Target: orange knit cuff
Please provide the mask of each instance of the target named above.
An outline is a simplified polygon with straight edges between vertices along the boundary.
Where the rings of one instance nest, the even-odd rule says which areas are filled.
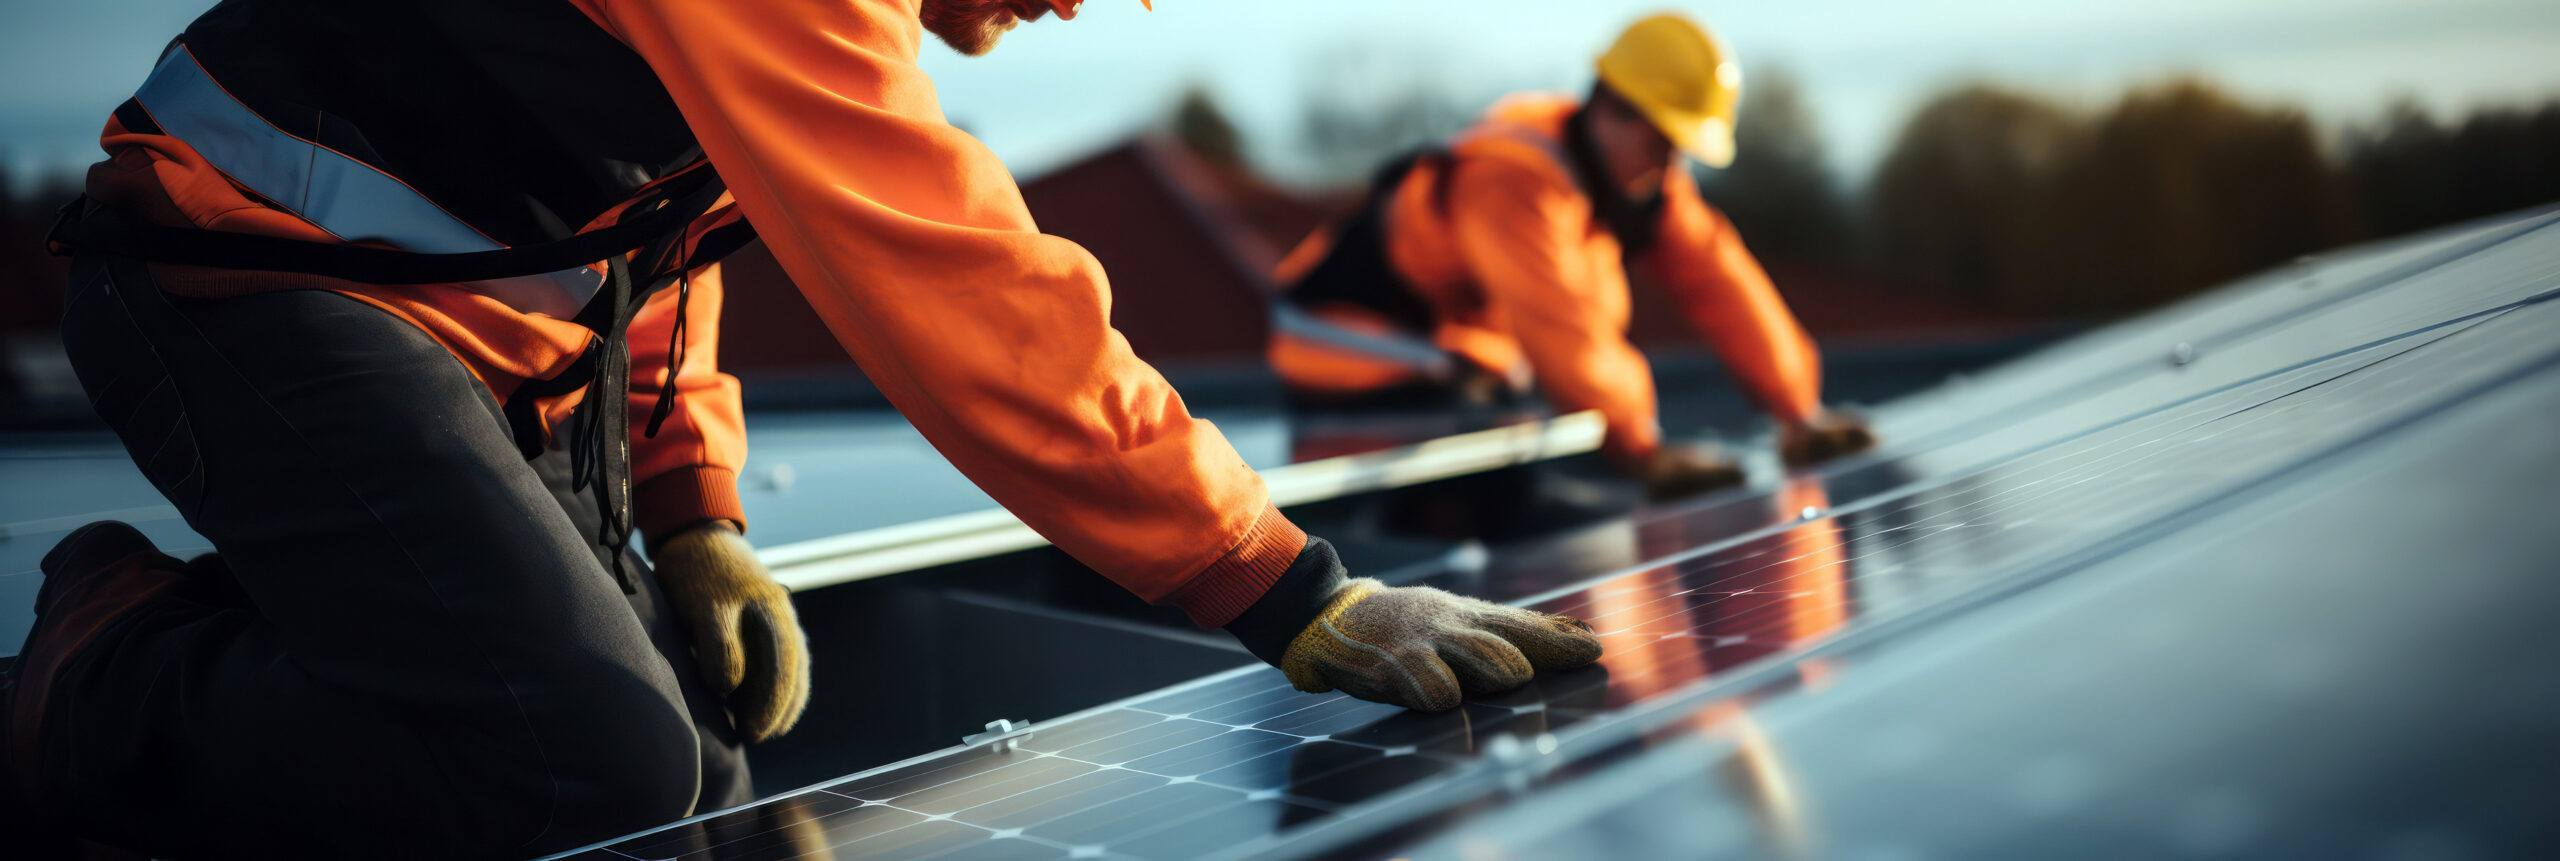
[[[1269,504],[1233,549],[1167,596],[1166,602],[1185,610],[1193,623],[1205,629],[1221,628],[1245,612],[1279,580],[1309,543],[1306,533]]]
[[[745,519],[737,488],[737,475],[734,470],[712,466],[693,466],[664,473],[637,485],[633,496],[635,525],[651,545],[675,531],[709,520],[721,519],[735,522],[744,531]]]

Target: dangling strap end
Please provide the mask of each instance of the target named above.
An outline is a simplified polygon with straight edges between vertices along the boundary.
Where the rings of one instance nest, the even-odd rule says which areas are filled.
[[[635,580],[630,571],[624,548],[617,546],[612,549],[612,571],[624,595],[635,595],[637,591]]]

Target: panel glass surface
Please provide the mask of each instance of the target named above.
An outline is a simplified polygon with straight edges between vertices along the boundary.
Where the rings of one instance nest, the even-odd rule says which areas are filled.
[[[1317,851],[1444,811],[1628,743],[1748,681],[1784,671],[1815,685],[1827,655],[2097,564],[2161,537],[2195,512],[2418,419],[2548,360],[2559,328],[2560,234],[2539,216],[2386,252],[2389,259],[2318,264],[1987,376],[1983,389],[1926,395],[1881,411],[1883,450],[1841,463],[1521,546],[1494,545],[1484,566],[1435,574],[1428,581],[1591,621],[1606,648],[1599,664],[1431,715],[1291,688],[1276,670],[1245,669],[1033,726],[1029,732],[857,775],[778,800],[617,842],[597,850],[622,858],[954,857],[1182,858]],[[2142,344],[2156,335],[2202,346],[2192,362],[2174,363]]]

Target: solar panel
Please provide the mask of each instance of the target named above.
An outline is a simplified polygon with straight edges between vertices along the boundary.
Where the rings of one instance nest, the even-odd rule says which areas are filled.
[[[1713,700],[1670,719],[1644,756],[1362,841],[1343,853],[1431,859],[1482,857],[1481,847],[1501,847],[1506,857],[1763,858],[1775,847],[1819,847],[1807,857],[2551,857],[2560,835],[2546,816],[2560,753],[2548,737],[2560,710],[2560,688],[2544,683],[2560,652],[2548,629],[2560,599],[2560,537],[2549,530],[2550,487],[2560,486],[2560,445],[2519,431],[2560,415],[2560,360],[2547,345],[2502,358],[2516,374],[2432,405],[2417,419],[2161,529],[2160,539],[2072,572],[2053,586],[1869,648],[1834,649],[1821,663],[1830,671],[1749,687],[1747,708]],[[2496,324],[2551,327],[2550,312]]]
[[[1603,569],[1520,549],[1537,567],[1508,564],[1502,547],[1481,582],[1489,595],[1591,620],[1607,648],[1600,664],[1434,715],[1290,689],[1273,669],[1245,669],[1033,726],[1028,732],[827,783],[777,802],[821,827],[787,851],[771,812],[759,807],[671,829],[701,834],[686,844],[654,832],[599,848],[597,858],[733,857],[727,849],[916,857],[1188,857],[1319,852],[1629,745],[1751,680],[2085,568],[2171,533],[2226,500],[2550,364],[2559,352],[2559,228],[2540,214],[2263,279],[2243,293],[2162,315],[2189,330],[2171,341],[2160,319],[2136,323],[1957,389],[1880,410],[1888,448],[1874,456],[1679,510],[1651,512],[1615,527],[1643,563]]]
[[[795,858],[808,856],[1189,858],[1230,853],[1317,851],[1504,786],[1521,772],[1507,757],[1566,768],[1808,657],[2093,565],[2159,536],[2214,504],[2526,373],[2546,372],[2560,322],[2549,300],[2560,281],[2560,228],[2540,212],[2277,271],[2217,294],[2072,341],[2026,361],[1876,411],[1889,447],[1878,454],[1762,487],[1608,524],[1590,535],[1621,546],[1587,556],[1549,544],[1498,546],[1482,575],[1449,578],[1489,596],[1590,618],[1608,646],[1602,664],[1428,716],[1333,695],[1299,694],[1270,669],[1242,670],[1041,724],[1004,744],[952,750],[588,850],[575,858]],[[80,519],[14,506],[0,513],[0,645],[18,641],[35,584],[33,558]],[[135,473],[124,486],[93,479],[130,474],[112,447],[0,464],[26,484],[102,496],[70,502],[86,511],[157,499]],[[178,553],[202,549],[164,505],[101,513],[135,520]]]

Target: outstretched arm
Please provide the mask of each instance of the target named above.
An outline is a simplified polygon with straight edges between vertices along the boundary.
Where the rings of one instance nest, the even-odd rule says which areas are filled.
[[[1618,277],[1601,277],[1600,267],[1618,268],[1617,259],[1596,259],[1584,249],[1577,210],[1584,205],[1574,189],[1553,181],[1533,167],[1506,160],[1482,159],[1462,161],[1453,174],[1449,205],[1457,241],[1473,275],[1520,342],[1541,389],[1559,411],[1600,410],[1607,424],[1604,448],[1613,458],[1630,467],[1645,463],[1660,445],[1655,396],[1649,364],[1623,333],[1622,323],[1594,311],[1607,305],[1601,290],[1624,289]]]
[[[1875,444],[1862,418],[1822,408],[1820,358],[1815,347],[1729,221],[1704,202],[1690,176],[1680,172],[1666,182],[1667,205],[1661,240],[1646,262],[1723,361],[1747,397],[1776,420],[1779,452],[1788,463],[1804,464],[1862,451]]]
[[[1357,695],[1426,708],[1452,707],[1460,693],[1515,686],[1533,671],[1587,664],[1600,648],[1587,629],[1433,591],[1349,580],[1327,543],[1307,536],[1272,507],[1263,484],[1210,423],[1190,417],[1177,394],[1109,325],[1109,289],[1097,262],[1074,243],[1038,233],[1008,172],[984,147],[943,120],[928,79],[914,64],[921,34],[913,4],[886,0],[803,0],[746,6],[685,0],[578,0],[596,20],[638,51],[659,75],[750,221],[832,331],[888,398],[955,466],[1044,537],[1146,600],[1176,604],[1203,626],[1223,626],[1307,690],[1337,685]]]
[[[1753,402],[1783,423],[1803,423],[1820,412],[1820,360],[1816,349],[1729,221],[1700,198],[1694,182],[1683,172],[1666,181],[1667,204],[1660,239],[1645,261]]]
[[[1174,390],[1109,326],[1109,287],[1097,262],[1074,243],[1038,232],[1008,172],[982,145],[944,120],[929,78],[914,64],[922,37],[914,4],[887,0],[807,0],[744,5],[667,0],[579,0],[591,16],[640,54],[661,79],[746,216],[836,337],[895,406],[960,470],[1047,539],[1145,599],[1181,605],[1202,625],[1224,625],[1260,597],[1307,545],[1306,535],[1271,507],[1261,482],[1212,425],[1191,416]]]

